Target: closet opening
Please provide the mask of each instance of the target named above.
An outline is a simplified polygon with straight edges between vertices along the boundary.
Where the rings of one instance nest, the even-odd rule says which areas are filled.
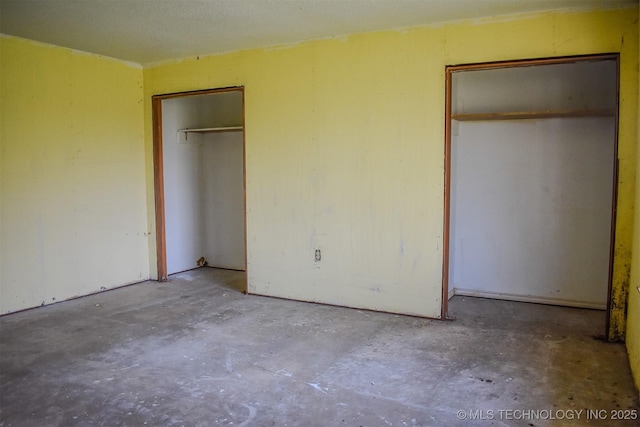
[[[448,318],[448,301],[455,295],[606,310],[606,324],[601,325],[608,338],[617,198],[617,159],[619,54],[582,56],[446,66],[444,263],[441,318]]]
[[[158,95],[152,97],[157,269],[158,281],[167,281],[169,275],[202,267],[212,267],[220,269],[246,271],[246,219],[244,115],[244,91],[243,86]],[[243,291],[247,290],[245,275]]]

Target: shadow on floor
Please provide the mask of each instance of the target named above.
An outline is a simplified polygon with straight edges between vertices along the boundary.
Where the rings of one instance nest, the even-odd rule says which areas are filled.
[[[246,293],[247,285],[246,272],[237,270],[223,269],[207,266],[170,275],[169,277],[169,281],[180,280],[192,280],[197,277],[208,277],[211,282],[217,286],[224,287],[237,292]]]

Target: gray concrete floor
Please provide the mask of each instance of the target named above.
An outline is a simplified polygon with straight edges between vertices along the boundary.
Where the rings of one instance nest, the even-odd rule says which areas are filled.
[[[0,318],[0,426],[227,426],[478,426],[638,425],[638,421],[612,421],[611,416],[637,414],[638,404],[623,345],[606,343],[594,337],[604,330],[604,312],[454,296],[450,310],[458,320],[446,322],[247,295],[240,293],[245,273],[205,268],[172,276],[170,283],[149,282]]]

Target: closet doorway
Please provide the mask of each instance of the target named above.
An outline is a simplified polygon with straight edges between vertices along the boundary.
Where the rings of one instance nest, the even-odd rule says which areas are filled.
[[[448,298],[459,295],[607,310],[608,321],[613,258],[617,177],[617,149],[619,56],[615,54],[449,66],[446,70],[445,215],[442,317],[447,318]]]
[[[154,169],[158,280],[166,281],[169,275],[203,266],[246,271],[245,175],[244,122],[244,92],[242,87],[234,87],[152,96],[154,132]]]

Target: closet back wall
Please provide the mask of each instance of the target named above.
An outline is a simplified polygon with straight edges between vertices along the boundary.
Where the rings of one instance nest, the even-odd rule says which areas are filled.
[[[245,239],[244,204],[243,131],[230,131],[224,132],[203,134],[202,157],[204,173],[204,217],[206,222],[205,229],[204,255],[210,266],[239,270],[245,270]]]
[[[604,309],[607,302],[613,169],[614,118],[599,117],[498,122],[465,122],[460,124],[458,136],[452,145],[452,177],[451,282],[455,294],[511,299]]]

